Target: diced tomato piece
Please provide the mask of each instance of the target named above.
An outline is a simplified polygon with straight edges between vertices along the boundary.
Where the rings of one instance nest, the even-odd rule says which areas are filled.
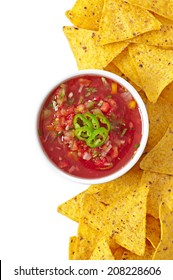
[[[114,108],[112,109],[116,109],[117,108],[117,104],[115,100],[111,99],[109,101],[110,106]]]
[[[100,107],[101,111],[106,113],[110,110],[110,106],[108,102],[103,102],[102,106]]]
[[[68,167],[68,163],[65,161],[59,161],[58,165],[60,169],[61,167],[62,169]]]
[[[81,85],[86,86],[86,87],[90,85],[91,81],[92,80],[81,78],[79,80],[79,85]]]
[[[134,128],[134,125],[130,120],[129,124],[129,128],[132,129]]]

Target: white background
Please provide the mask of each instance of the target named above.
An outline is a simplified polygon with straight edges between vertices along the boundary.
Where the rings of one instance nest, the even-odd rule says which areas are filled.
[[[68,260],[68,236],[76,234],[77,224],[57,213],[56,209],[58,205],[85,189],[87,186],[79,185],[61,177],[56,173],[56,168],[49,163],[39,146],[36,131],[36,118],[41,102],[49,90],[56,85],[58,80],[69,72],[77,70],[76,63],[62,29],[63,25],[72,25],[65,16],[65,11],[73,6],[75,1],[69,0],[8,0],[0,1],[0,160],[1,164],[0,171],[0,215],[1,219],[0,230],[0,258],[9,260],[20,259],[30,262],[36,260]]]
[[[0,258],[2,262],[3,273],[8,273],[11,277],[13,269],[21,265],[25,267],[39,266],[46,267],[55,266],[61,263],[66,264],[68,259],[68,247],[69,237],[77,233],[77,224],[56,212],[57,206],[84,190],[88,187],[77,184],[61,177],[57,174],[56,169],[48,161],[39,146],[36,131],[36,119],[41,102],[49,90],[54,87],[59,79],[68,73],[77,70],[76,63],[62,29],[63,25],[72,25],[65,16],[65,11],[73,6],[75,0],[0,0],[0,165]],[[109,266],[106,261],[104,266]]]

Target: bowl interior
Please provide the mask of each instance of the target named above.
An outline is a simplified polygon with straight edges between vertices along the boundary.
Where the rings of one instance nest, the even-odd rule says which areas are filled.
[[[79,77],[87,75],[99,76],[111,79],[121,85],[129,91],[135,100],[138,105],[142,123],[142,134],[141,138],[140,145],[133,157],[121,168],[113,173],[103,177],[97,178],[86,178],[75,176],[63,171],[59,168],[55,166],[57,172],[61,175],[73,181],[84,184],[95,184],[107,182],[116,179],[124,174],[132,168],[139,159],[141,156],[145,148],[147,142],[148,136],[149,127],[148,116],[146,108],[144,103],[142,99],[138,93],[133,87],[132,85],[122,78],[110,72],[109,72],[102,70],[81,70],[74,73],[70,74],[63,78],[59,80],[59,81],[56,86],[56,87],[61,84],[73,78]],[[37,124],[37,128],[38,126],[38,121],[40,114],[42,106],[41,107],[38,115]],[[52,89],[48,95],[50,95],[50,94],[53,90]],[[44,100],[48,97],[46,95],[46,97]],[[42,104],[44,104],[44,101],[43,102]],[[41,142],[40,145],[41,147]]]

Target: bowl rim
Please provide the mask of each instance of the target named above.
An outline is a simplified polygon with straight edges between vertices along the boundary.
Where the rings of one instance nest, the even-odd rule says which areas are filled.
[[[120,177],[129,171],[137,162],[142,155],[147,143],[149,131],[149,122],[147,110],[145,105],[141,97],[134,87],[131,84],[121,77],[111,72],[105,70],[89,69],[85,69],[83,70],[79,70],[72,72],[66,74],[65,77],[60,77],[57,82],[55,86],[51,88],[51,89],[46,95],[43,99],[39,108],[37,115],[37,120],[36,125],[38,131],[38,121],[41,109],[43,104],[46,99],[57,86],[66,81],[79,76],[90,75],[96,76],[100,76],[111,79],[115,81],[127,89],[131,94],[137,103],[139,108],[140,113],[142,122],[142,134],[141,138],[140,145],[133,157],[120,169],[116,171],[109,175],[103,177],[97,178],[84,178],[72,175],[62,170],[51,161],[48,156],[44,150],[42,146],[37,132],[38,141],[40,145],[39,145],[41,149],[44,153],[48,159],[49,163],[56,168],[57,172],[65,178],[74,182],[88,185],[93,184],[99,184],[108,182],[116,179]]]

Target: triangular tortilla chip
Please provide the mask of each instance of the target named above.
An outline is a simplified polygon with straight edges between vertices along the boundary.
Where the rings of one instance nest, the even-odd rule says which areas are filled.
[[[146,94],[150,102],[155,103],[162,91],[169,83],[173,81],[173,50],[160,49],[154,46],[149,46],[141,44],[133,44],[128,47],[130,55],[134,62],[137,72],[140,77],[142,85],[142,88]]]
[[[82,222],[79,223],[77,239],[76,244],[77,242],[74,258],[76,260],[85,260],[89,259],[93,251],[98,240],[99,236],[97,231],[90,227],[86,224]]]
[[[113,260],[115,259],[110,249],[106,239],[105,238],[101,238],[96,245],[96,246],[89,260]]]
[[[108,44],[104,46],[97,46],[96,43],[96,36],[97,32],[95,31],[88,30],[84,29],[80,29],[72,27],[64,27],[63,30],[68,40],[73,53],[76,59],[77,64],[79,69],[92,69],[90,68],[98,69],[102,69],[108,65],[113,59],[115,57],[119,54],[127,47],[128,43],[126,42],[122,42],[118,43]]]
[[[143,256],[139,256],[135,254],[128,250],[124,250],[123,254],[122,255],[122,260],[151,260],[154,253],[154,249],[151,243],[147,240],[146,241],[146,245],[145,252]]]
[[[157,15],[154,16],[162,23],[160,30],[154,30],[140,35],[134,38],[129,40],[130,42],[151,45],[164,48],[173,49],[173,21],[167,19]]]
[[[173,225],[173,211],[171,211],[165,203],[162,203],[160,207],[160,214],[161,232],[161,240],[154,254],[153,259],[154,260],[173,260]]]
[[[146,184],[149,188],[149,191],[147,201],[147,213],[151,215],[157,219],[159,218],[159,206],[162,201],[166,201],[170,206],[171,200],[171,194],[172,196],[172,202],[173,200],[173,176],[169,175],[156,173],[154,172],[144,171],[143,174],[141,181],[142,184]]]
[[[142,86],[140,77],[139,76],[136,69],[133,61],[130,55],[129,54],[128,48],[127,47],[124,51],[115,58],[113,59],[112,63],[123,73],[131,80],[141,89]]]
[[[150,242],[152,244],[153,248],[156,248],[158,245],[160,241],[161,235],[160,223],[159,219],[155,219],[153,216],[149,215],[147,215],[146,233],[146,237]]]
[[[74,260],[75,258],[75,254],[77,246],[77,236],[71,236],[69,242],[69,260]]]
[[[94,228],[106,236],[112,238],[115,242],[133,252],[140,255],[144,254],[145,248],[145,240],[146,206],[146,201],[148,192],[148,188],[144,185],[140,185],[140,177],[134,176],[130,179],[125,175],[121,177],[121,183],[115,180],[115,186],[109,186],[109,193],[107,188],[106,188],[99,192],[92,195],[86,194],[83,203],[82,216],[85,223]]]
[[[173,124],[170,124],[165,134],[161,140],[159,142],[143,159],[140,164],[140,167],[144,170],[146,170],[156,172],[163,174],[168,174],[173,175]]]
[[[152,30],[159,30],[161,25],[159,21],[149,12],[136,6],[131,5],[125,1],[119,0],[105,0],[104,3],[101,20],[100,21],[98,40],[98,45],[104,45],[110,43],[117,42],[133,38],[138,35],[145,32]]]
[[[140,7],[154,12],[162,16],[170,19],[173,20],[173,1],[171,0],[146,0],[126,0],[130,3],[136,5]]]
[[[57,211],[63,215],[64,215],[70,219],[75,220],[73,221],[79,222],[81,213],[81,210],[82,202],[85,192],[83,192],[77,195],[65,202],[58,206]]]
[[[66,11],[66,15],[71,22],[77,27],[92,30],[98,30],[99,26],[99,22],[101,17],[102,10],[104,2],[104,0],[77,0],[71,10]]]
[[[112,62],[108,64],[104,69],[105,70],[113,73],[121,77],[127,81],[138,91],[140,90],[140,87],[139,87],[132,81],[123,73],[121,72],[119,68],[117,68],[115,64]],[[121,53],[124,53],[125,49],[124,51]],[[121,54],[118,56],[119,57]]]
[[[149,130],[149,135],[147,145],[145,151],[148,152],[159,142],[165,133],[171,121],[173,121],[173,105],[172,105],[168,102],[162,98],[160,97],[155,104],[152,103],[148,101],[147,104],[147,109],[150,123]]]
[[[172,82],[162,91],[161,96],[162,97],[167,101],[171,103],[173,106],[173,82]]]

